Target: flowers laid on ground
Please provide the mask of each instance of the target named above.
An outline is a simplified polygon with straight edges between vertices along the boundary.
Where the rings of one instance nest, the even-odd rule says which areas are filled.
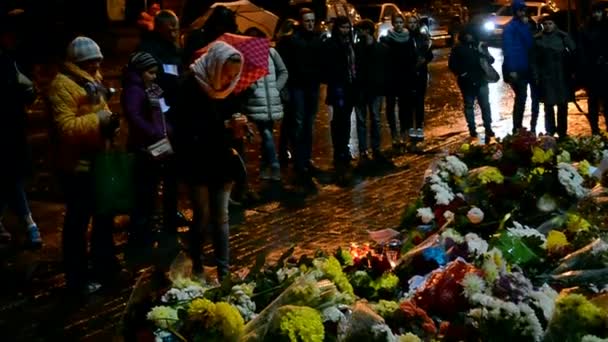
[[[608,166],[608,151],[603,152],[608,138],[579,138],[559,143],[550,137],[537,138],[525,132],[517,136],[509,136],[502,143],[482,146],[463,145],[456,154],[443,157],[429,170],[419,198],[406,210],[400,232],[386,230],[373,235],[378,244],[352,245],[329,254],[319,252],[312,258],[305,256],[295,259],[290,248],[275,264],[267,265],[261,257],[247,275],[237,279],[229,279],[219,286],[210,286],[191,281],[189,277],[176,277],[172,287],[159,296],[158,304],[147,312],[148,322],[160,333],[168,333],[183,340],[262,341],[496,341],[601,341],[608,337],[608,227],[604,217],[608,222],[608,192],[595,175],[605,157]]]

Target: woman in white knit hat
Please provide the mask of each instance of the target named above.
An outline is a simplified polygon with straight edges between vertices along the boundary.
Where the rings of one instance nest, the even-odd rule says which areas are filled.
[[[237,134],[243,130],[243,116],[236,118],[233,114],[238,112],[238,102],[231,95],[240,78],[243,65],[243,55],[232,46],[223,42],[214,42],[206,52],[192,64],[181,91],[179,114],[175,127],[176,151],[180,164],[179,170],[183,173],[184,179],[191,192],[191,199],[194,213],[190,244],[190,254],[193,260],[194,272],[200,274],[203,270],[201,250],[206,229],[210,229],[212,234],[219,279],[222,280],[229,272],[229,223],[228,206],[232,182],[230,171],[230,164],[232,159],[231,134]]]
[[[90,163],[103,148],[105,139],[111,137],[117,128],[117,122],[107,105],[108,91],[101,83],[100,67],[103,57],[99,47],[92,39],[85,37],[78,37],[69,44],[67,51],[67,59],[61,71],[52,82],[49,91],[49,100],[53,117],[56,142],[56,161],[66,203],[65,221],[62,234],[64,263],[67,286],[69,290],[85,294],[96,291],[101,285],[88,277],[87,236],[88,223],[93,217],[93,224],[91,238],[91,258],[94,274],[102,282],[111,279],[120,269],[118,261],[115,256],[112,233],[113,217],[107,216],[95,215],[94,186]]]

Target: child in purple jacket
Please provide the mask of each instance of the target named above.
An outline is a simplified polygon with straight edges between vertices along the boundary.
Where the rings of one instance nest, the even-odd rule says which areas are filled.
[[[125,71],[123,83],[122,106],[129,125],[128,149],[135,154],[135,172],[136,202],[134,211],[131,215],[131,229],[129,239],[130,243],[147,243],[151,241],[151,233],[154,227],[154,223],[151,219],[158,208],[155,207],[158,187],[161,180],[163,184],[163,201],[162,205],[163,223],[163,231],[175,238],[176,230],[177,196],[177,181],[171,145],[172,135],[172,128],[166,117],[170,110],[163,97],[163,91],[156,82],[159,66],[156,60],[152,55],[145,52],[139,52],[132,55]]]

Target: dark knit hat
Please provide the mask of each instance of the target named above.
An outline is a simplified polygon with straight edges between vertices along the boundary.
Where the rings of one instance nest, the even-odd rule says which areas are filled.
[[[128,65],[130,69],[135,70],[139,72],[142,72],[147,70],[158,65],[158,63],[154,57],[150,54],[146,52],[138,52],[131,55]]]
[[[514,2],[513,0],[512,7],[513,13],[515,16],[515,12],[526,8],[526,5],[524,1],[522,0],[515,0]]]

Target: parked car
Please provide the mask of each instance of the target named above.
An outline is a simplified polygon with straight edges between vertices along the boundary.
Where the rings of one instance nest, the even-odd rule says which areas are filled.
[[[445,40],[450,46],[454,38],[462,28],[465,23],[468,22],[468,8],[455,0],[436,0],[429,3],[424,2],[410,8],[411,12],[419,17],[422,25],[428,29],[430,35],[433,40]]]
[[[331,27],[334,19],[338,16],[347,16],[353,25],[361,20],[361,16],[352,4],[344,0],[328,0],[325,2],[325,6],[314,6],[317,4],[311,0],[290,0],[288,18],[299,20],[299,11],[303,8],[309,8],[314,11],[317,19],[316,25],[318,30],[323,33],[322,34],[325,39],[331,35]]]
[[[360,4],[356,4],[355,7],[358,11],[363,19],[368,19],[373,21],[376,25],[376,30],[378,39],[386,34],[393,27],[391,22],[392,16],[396,13],[402,14],[401,10],[393,3],[374,4],[364,3]]]
[[[511,4],[496,4],[490,6],[489,13],[483,14],[474,20],[480,25],[480,34],[486,39],[490,40],[501,39],[504,27],[513,17],[514,15]],[[544,17],[555,13],[559,11],[557,7],[553,2],[549,1],[550,2],[525,2],[528,17],[529,17],[537,23]]]

